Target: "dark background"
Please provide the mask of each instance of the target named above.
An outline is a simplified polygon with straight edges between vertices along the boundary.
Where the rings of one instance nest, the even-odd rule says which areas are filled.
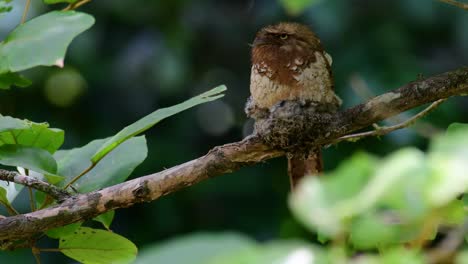
[[[249,44],[257,30],[266,25],[283,21],[296,21],[312,26],[333,58],[333,68],[337,92],[348,107],[423,76],[428,76],[466,65],[468,60],[468,16],[466,11],[436,1],[424,0],[338,0],[320,1],[298,16],[288,15],[279,2],[254,0],[246,1],[190,1],[178,0],[164,1],[96,0],[78,9],[94,16],[97,22],[91,29],[75,39],[68,51],[64,69],[42,67],[24,73],[34,81],[33,87],[0,91],[0,114],[37,121],[45,121],[66,131],[64,149],[82,146],[93,139],[108,137],[127,125],[158,108],[173,105],[220,84],[227,84],[228,90],[225,97],[220,100],[191,109],[162,122],[146,133],[149,149],[148,158],[130,177],[136,177],[159,171],[203,155],[214,146],[240,140],[248,133],[251,126],[242,109],[249,94],[250,52]],[[279,158],[206,181],[153,202],[117,211],[112,230],[130,239],[139,247],[196,231],[238,231],[261,241],[290,237],[315,238],[292,218],[287,205],[288,183],[285,158]],[[356,151],[363,150],[382,156],[404,146],[426,147],[427,137],[442,131],[452,122],[468,122],[468,99],[454,97],[413,127],[381,138],[366,139],[355,143],[341,143],[324,151],[326,169],[331,169]],[[14,10],[10,13],[0,15],[0,40],[20,21],[24,1],[16,0]],[[26,251],[11,253],[0,252],[0,260],[13,258],[29,263],[33,257]],[[42,253],[44,263],[73,262],[55,253]],[[50,8],[34,0],[30,17],[46,12]],[[22,213],[28,210],[27,199],[20,199],[14,204]],[[404,114],[386,124],[402,121],[417,111]],[[42,242],[41,247],[55,247],[53,243]]]

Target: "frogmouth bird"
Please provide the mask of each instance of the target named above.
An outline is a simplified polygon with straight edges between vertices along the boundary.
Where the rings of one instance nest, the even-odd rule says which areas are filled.
[[[332,58],[325,51],[319,39],[307,26],[296,23],[280,23],[265,27],[258,32],[252,45],[251,61],[252,60],[250,87],[251,96],[246,108],[247,114],[255,119],[261,118],[259,112],[267,113],[274,106],[284,101],[296,101],[300,103],[314,102],[316,104],[326,104],[339,107],[342,102],[334,92],[334,84],[331,69]],[[304,175],[321,173],[323,167],[321,149],[313,149],[305,153],[289,153],[288,158],[288,171],[292,188]]]

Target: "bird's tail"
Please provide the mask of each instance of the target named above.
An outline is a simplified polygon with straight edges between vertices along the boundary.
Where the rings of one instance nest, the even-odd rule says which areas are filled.
[[[305,155],[300,155],[294,154],[290,157],[288,157],[288,172],[292,191],[295,187],[300,179],[307,175],[314,174],[320,174],[323,170],[323,163],[321,149],[316,149]]]

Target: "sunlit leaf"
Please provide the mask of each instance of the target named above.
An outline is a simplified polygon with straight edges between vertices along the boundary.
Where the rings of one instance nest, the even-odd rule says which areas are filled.
[[[0,116],[0,147],[7,144],[14,145],[20,145],[22,146],[40,148],[46,150],[51,153],[55,152],[62,144],[64,140],[64,131],[59,129],[51,128],[50,129],[48,123],[36,123],[26,120],[22,120],[6,116]]]
[[[15,72],[42,65],[46,66],[50,66],[54,65],[62,67],[67,47],[75,37],[93,25],[94,21],[93,17],[87,14],[73,11],[53,11],[32,19],[25,23],[20,25],[7,36],[3,42],[0,42],[0,73]]]
[[[290,197],[290,206],[295,216],[310,229],[317,231],[323,236],[327,235],[332,236],[340,233],[343,229],[342,216],[334,209],[337,204],[345,201],[354,199],[366,185],[375,169],[377,161],[374,157],[364,153],[356,153],[353,157],[342,164],[333,172],[323,177],[306,177],[300,184]],[[342,187],[347,185],[347,189]],[[345,210],[350,210],[350,207]]]
[[[418,192],[425,184],[424,179],[427,179],[425,171],[425,158],[422,152],[413,148],[407,148],[398,150],[387,157],[379,164],[378,169],[368,182],[355,198],[345,201],[334,209],[343,217],[349,217],[364,212],[369,209],[371,209],[378,204],[397,209],[402,209],[409,205],[414,214],[421,210],[422,202],[423,192]],[[407,197],[406,194],[411,194],[415,197]],[[407,199],[419,199],[417,200],[409,200]],[[414,204],[409,203],[414,201]]]
[[[224,96],[225,95],[221,93],[226,90],[226,86],[222,85],[209,91],[194,97],[182,103],[169,107],[160,109],[146,116],[132,124],[126,127],[110,139],[98,149],[91,159],[92,163],[96,163],[115,148],[126,140],[147,130],[162,120],[168,117],[188,109],[197,105],[215,100]]]
[[[108,263],[132,263],[136,256],[137,252],[136,246],[129,240],[119,235],[112,232],[101,230],[84,227],[80,227],[71,234],[60,238],[59,248],[61,252],[71,258],[83,263],[107,264]]]
[[[367,213],[359,216],[352,224],[350,228],[350,243],[352,243],[353,247],[357,249],[372,249],[386,246],[389,244],[395,243],[399,240],[400,228],[398,227],[398,223],[391,223],[391,216],[386,219],[383,216],[376,213]]]
[[[106,229],[110,229],[110,226],[114,218],[115,212],[116,211],[111,210],[92,219],[99,222],[103,224]]]
[[[422,254],[416,250],[412,250],[403,248],[396,248],[385,251],[383,254],[380,255],[380,263],[385,264],[422,264],[427,263],[426,260]]]
[[[468,124],[452,124],[444,135],[435,138],[432,142],[428,156],[431,169],[431,178],[430,187],[426,189],[426,194],[430,203],[436,206],[442,206],[446,204],[468,190],[468,158]]]
[[[207,264],[236,264],[240,263],[245,264],[269,264],[273,263],[278,264],[303,264],[326,263],[326,258],[324,252],[318,248],[301,241],[286,240],[282,241],[275,241],[263,244],[260,244],[254,247],[250,247],[240,250],[235,250],[229,253],[218,256],[207,262]],[[340,263],[339,261],[335,263]]]
[[[464,264],[468,263],[468,250],[463,250],[457,254],[455,258],[455,264]]]
[[[77,231],[77,229],[81,227],[82,223],[74,223],[68,225],[51,229],[46,231],[47,236],[51,237],[52,238],[58,239],[61,237],[63,237],[73,235],[73,233]]]

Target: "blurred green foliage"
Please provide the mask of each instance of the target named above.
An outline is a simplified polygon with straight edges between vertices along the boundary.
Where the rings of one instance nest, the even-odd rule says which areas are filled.
[[[96,17],[96,24],[72,43],[65,59],[65,70],[74,71],[75,78],[61,78],[62,69],[38,68],[23,73],[33,84],[31,89],[0,91],[0,114],[38,121],[46,121],[67,131],[64,148],[83,146],[94,139],[113,135],[122,128],[158,108],[172,105],[223,82],[230,88],[225,98],[163,122],[147,134],[149,151],[147,160],[132,175],[136,177],[176,165],[204,154],[213,146],[237,140],[249,133],[251,125],[245,118],[243,106],[248,95],[250,65],[248,44],[261,26],[286,20],[292,20],[310,25],[317,33],[334,59],[333,68],[337,93],[341,96],[346,107],[418,78],[419,74],[430,75],[455,68],[468,62],[468,17],[466,12],[436,1],[416,0],[376,1],[361,0],[345,1],[306,1],[141,1],[137,4],[131,1],[120,0],[110,3],[96,0],[79,9]],[[284,160],[274,160],[202,183],[154,202],[118,211],[111,229],[128,238],[139,247],[195,231],[235,230],[259,241],[290,238],[301,238],[310,242],[315,240],[289,212],[286,200],[289,189]],[[345,143],[326,149],[324,154],[326,166],[330,169],[349,157],[363,173],[358,181],[346,180],[351,189],[345,189],[333,183],[339,176],[329,180],[330,195],[342,192],[340,199],[351,197],[372,174],[374,164],[392,164],[392,157],[379,162],[377,157],[410,145],[426,151],[428,140],[453,122],[468,122],[468,105],[465,98],[454,98],[413,128],[397,132],[379,139],[368,139],[355,143]],[[4,38],[19,22],[25,1],[17,0],[8,4],[14,7],[10,13],[0,13],[0,40]],[[360,226],[379,228],[380,219],[371,214],[353,224],[354,238],[369,235],[361,232]],[[0,252],[0,262],[34,261],[29,252]],[[57,87],[71,91],[76,91],[76,80],[80,80],[78,91],[64,103],[57,103]],[[440,189],[435,187],[437,197],[448,197],[444,190],[457,187],[456,182],[440,179]],[[414,256],[414,252],[402,252],[397,249],[384,256],[388,264],[403,255]],[[46,12],[51,8],[34,1],[28,17]],[[13,205],[21,211],[28,211],[27,196],[20,196]],[[65,262],[58,254],[41,254],[44,262]],[[414,148],[403,153],[414,158],[432,159]],[[375,239],[391,241],[394,230],[389,230]],[[398,206],[402,202],[389,196],[388,204]],[[273,246],[272,252],[288,255],[291,251],[277,249]],[[40,247],[54,247],[58,245],[45,241]],[[416,177],[409,182],[416,185],[424,177]],[[372,154],[351,155],[359,149]],[[410,113],[389,122],[396,122],[407,117]],[[421,163],[406,164],[408,170]],[[434,179],[443,174],[435,170]],[[345,163],[331,174],[340,172]],[[247,252],[249,260],[256,253]],[[308,249],[302,255],[310,256]],[[451,167],[435,166],[447,170]],[[288,13],[280,3],[285,3]]]

